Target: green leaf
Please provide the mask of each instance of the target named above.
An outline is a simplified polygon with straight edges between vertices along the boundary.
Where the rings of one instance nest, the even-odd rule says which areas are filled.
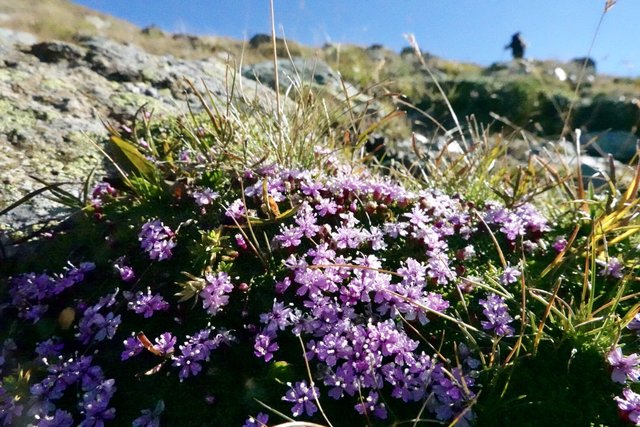
[[[284,361],[276,361],[269,366],[268,375],[269,378],[283,382],[283,383],[293,381],[295,377],[292,367],[290,364]]]
[[[123,153],[136,169],[140,175],[151,181],[155,181],[156,175],[156,167],[149,161],[145,157],[133,144],[117,136],[113,135],[109,138]]]
[[[54,183],[52,184],[44,183],[45,186],[29,193],[10,205],[0,211],[0,216],[1,216],[7,213],[42,193],[49,191],[55,194],[54,190],[59,189],[59,187],[63,185],[72,184],[71,182],[62,182],[58,183]],[[37,181],[43,183],[43,181],[36,179]]]

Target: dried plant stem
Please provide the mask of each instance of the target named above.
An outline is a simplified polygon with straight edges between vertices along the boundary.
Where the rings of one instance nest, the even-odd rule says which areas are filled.
[[[275,22],[275,18],[274,1],[270,0],[270,15],[271,27],[272,47],[273,51],[274,73],[276,98],[276,117],[278,118],[278,122],[280,121],[281,109],[280,95],[279,88],[279,77],[278,62],[276,41]]]
[[[299,341],[302,348],[303,357],[305,362],[305,365],[310,382],[311,389],[315,400],[320,412],[327,423],[329,427],[333,427],[327,416],[324,411],[320,402],[317,394],[314,387],[313,377],[309,363],[306,354],[306,350],[302,339],[299,334],[298,337]]]
[[[456,128],[464,145],[467,145],[462,127],[454,110],[446,94],[428,65],[426,63],[416,39],[413,34],[407,34],[406,38],[410,44],[419,60],[425,69],[436,86],[441,95],[442,95],[445,102],[453,120],[456,125]]]
[[[600,17],[593,36],[586,56],[580,70],[575,89],[573,99],[566,114],[561,135],[561,139],[570,132],[570,123],[571,117],[577,98],[580,88],[585,76],[587,64],[599,33],[601,25],[607,12],[613,5],[616,1],[607,0],[605,7]]]

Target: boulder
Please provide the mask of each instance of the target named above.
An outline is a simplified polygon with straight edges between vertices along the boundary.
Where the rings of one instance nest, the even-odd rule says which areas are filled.
[[[130,117],[143,105],[156,116],[176,116],[189,113],[188,103],[197,111],[200,106],[194,95],[190,95],[183,78],[188,77],[203,92],[205,83],[214,96],[226,97],[226,82],[229,77],[224,58],[212,57],[205,60],[187,60],[149,54],[135,45],[126,45],[101,37],[84,37],[74,43],[51,41],[26,46],[0,37],[0,196],[0,212],[27,194],[45,186],[32,177],[51,183],[66,183],[61,188],[78,195],[83,181],[95,167],[97,177],[103,174],[107,165],[91,140],[100,142],[106,135],[103,123]],[[22,228],[30,224],[70,215],[69,210],[46,198],[40,196],[0,217],[0,228]],[[268,89],[240,79],[238,87],[252,87],[248,99],[256,98],[270,108],[273,102],[273,93]]]
[[[340,80],[338,74],[327,65],[324,61],[318,60],[313,60],[297,57],[290,60],[280,59],[277,61],[279,82],[281,90],[285,90],[293,84],[298,85],[305,83],[310,83],[322,86],[339,84]],[[265,61],[253,65],[245,66],[242,70],[242,75],[247,78],[258,81],[269,87],[275,87],[275,80],[274,65],[273,61]]]
[[[271,43],[271,36],[267,34],[255,34],[249,41],[249,46],[252,48],[256,48],[260,46],[260,45],[267,44]]]
[[[640,143],[640,138],[635,134],[628,132],[615,130],[596,133],[586,133],[581,135],[581,143],[588,153],[605,157],[610,154],[617,160],[621,162],[628,163],[636,153],[638,144]]]
[[[4,28],[0,28],[0,43],[11,44],[18,44],[29,45],[33,44],[37,42],[37,37],[30,33],[21,31],[17,31]]]
[[[335,71],[323,60],[295,57],[291,59],[281,59],[277,60],[278,68],[279,87],[282,92],[289,92],[292,96],[296,94],[296,89],[300,89],[306,85],[312,86],[322,93],[342,101],[348,98],[357,104],[369,102],[370,98],[362,93],[360,89],[349,83],[342,80],[339,74]],[[257,81],[270,88],[275,88],[274,61],[266,61],[257,64],[246,66],[242,69],[242,75],[246,78]]]
[[[593,58],[589,57],[577,57],[579,58],[575,58],[570,61],[572,63],[576,66],[580,68],[585,67],[589,72],[594,73],[596,72],[597,68],[596,62]]]
[[[30,53],[35,56],[41,61],[47,63],[55,63],[64,60],[72,62],[76,62],[85,56],[86,50],[72,44],[56,41],[52,41],[50,42],[45,42],[34,44],[30,47],[29,52]]]
[[[612,166],[615,171],[615,177],[619,184],[619,188],[623,188],[631,183],[631,178],[634,174],[634,168],[626,164],[613,159],[609,160],[607,157],[583,155],[581,158],[580,168],[583,179],[583,184],[585,187],[592,185],[598,191],[608,185]],[[577,156],[561,155],[551,160],[551,164],[558,170],[563,170],[564,167],[568,167],[571,172],[576,171],[577,161]]]

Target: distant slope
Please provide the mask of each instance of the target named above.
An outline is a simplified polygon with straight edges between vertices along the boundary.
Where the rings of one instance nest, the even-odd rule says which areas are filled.
[[[97,11],[76,4],[68,0],[0,0],[0,27],[31,33],[41,41],[58,40],[71,42],[79,36],[92,35],[102,36],[123,43],[134,43],[150,53],[157,54],[169,54],[186,59],[200,59],[208,57],[214,53],[228,51],[239,58],[243,48],[243,42],[222,37],[197,37],[184,34],[176,34],[166,33],[156,27],[142,29],[131,23]],[[251,49],[245,59],[251,62],[267,59],[270,52],[266,49]],[[295,55],[301,53],[301,47],[293,42],[288,45]]]
[[[0,0],[0,13],[10,16],[2,20],[1,25],[6,28],[28,32],[34,34],[41,40],[50,40],[55,39],[69,41],[77,34],[100,35],[121,41],[126,41],[136,37],[140,31],[136,26],[130,23],[76,4],[66,0]]]
[[[493,131],[507,129],[516,133],[525,130],[544,136],[557,136],[562,129],[566,113],[573,102],[576,106],[568,124],[570,128],[581,127],[586,131],[602,132],[611,129],[640,134],[640,102],[637,95],[640,88],[640,79],[615,78],[598,74],[596,68],[587,69],[578,94],[574,95],[581,71],[581,61],[561,62],[541,60],[498,63],[486,68],[472,64],[458,63],[424,53],[425,61],[444,89],[460,118],[473,115],[483,124],[492,124]],[[232,64],[239,66],[271,60],[272,50],[269,36],[258,35],[247,41],[218,37],[166,33],[155,26],[142,29],[128,22],[89,9],[67,0],[0,0],[0,27],[31,33],[42,41],[56,39],[71,42],[84,35],[99,35],[116,41],[135,44],[147,52],[158,55],[168,54],[185,59],[204,59],[228,53]],[[430,114],[448,128],[452,125],[447,106],[431,78],[410,47],[398,53],[380,46],[328,45],[318,48],[303,46],[291,40],[277,42],[277,55],[282,58],[301,56],[322,59],[345,79],[378,98],[393,99],[387,94],[402,94],[405,100]]]

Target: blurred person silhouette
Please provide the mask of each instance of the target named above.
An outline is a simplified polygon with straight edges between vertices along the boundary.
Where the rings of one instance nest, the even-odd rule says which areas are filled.
[[[521,36],[519,31],[512,35],[510,44],[506,45],[505,49],[512,49],[512,55],[514,59],[522,59],[524,55],[525,47],[526,49],[526,43]]]

